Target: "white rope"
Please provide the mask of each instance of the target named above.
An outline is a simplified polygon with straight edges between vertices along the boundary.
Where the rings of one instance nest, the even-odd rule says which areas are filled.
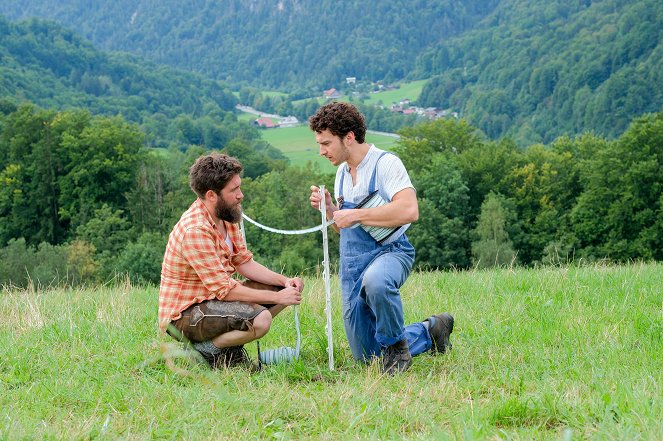
[[[297,235],[306,234],[314,232],[319,231],[333,224],[334,222],[333,220],[317,226],[306,229],[300,230],[285,230],[277,229],[263,225],[247,216],[246,214],[242,213],[242,217],[254,225],[260,228],[270,232],[287,235]]]

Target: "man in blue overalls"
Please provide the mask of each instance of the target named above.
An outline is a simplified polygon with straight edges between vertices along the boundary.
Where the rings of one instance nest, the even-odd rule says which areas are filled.
[[[334,229],[340,233],[340,272],[345,330],[353,356],[357,360],[368,362],[375,357],[382,357],[382,371],[391,374],[409,369],[412,357],[429,350],[442,353],[451,348],[449,338],[453,328],[453,318],[449,313],[436,314],[423,321],[405,326],[402,303],[399,289],[406,280],[412,268],[415,252],[404,232],[418,217],[418,205],[415,191],[407,172],[400,159],[365,142],[365,119],[352,104],[334,102],[321,107],[309,121],[310,128],[315,132],[321,155],[338,167],[335,182],[335,197],[338,204],[334,204],[330,194],[326,191],[324,203],[328,220],[334,219]],[[312,206],[318,210],[322,201],[318,188],[312,185],[310,200]]]

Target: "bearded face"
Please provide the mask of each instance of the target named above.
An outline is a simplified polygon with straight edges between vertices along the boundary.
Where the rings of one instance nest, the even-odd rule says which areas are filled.
[[[240,201],[235,204],[229,204],[224,201],[223,197],[219,197],[216,204],[214,208],[216,217],[230,223],[234,223],[235,224],[240,222],[242,217],[242,210]]]

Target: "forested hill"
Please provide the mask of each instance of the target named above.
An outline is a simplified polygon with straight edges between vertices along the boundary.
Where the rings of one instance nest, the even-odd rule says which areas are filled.
[[[502,0],[489,17],[470,31],[422,53],[418,59],[414,75],[433,78],[424,89],[419,104],[454,108],[493,139],[507,134],[524,144],[542,141],[547,143],[559,135],[592,131],[613,138],[622,133],[635,115],[662,110],[663,104],[663,3],[659,0],[606,0],[602,1],[534,0]]]
[[[301,97],[310,96],[330,87],[342,87],[348,75],[367,81],[431,78],[417,104],[454,110],[493,139],[510,136],[523,146],[538,142],[549,143],[557,137],[591,131],[610,138],[619,136],[635,116],[663,109],[663,3],[659,0],[396,0],[388,2],[361,2],[354,0],[229,0],[222,2],[207,0],[179,1],[27,0],[0,3],[0,12],[13,20],[40,17],[56,20],[92,42],[98,49],[127,51],[157,62],[201,73],[232,85],[279,89]]]
[[[12,23],[0,16],[0,97],[13,97],[18,101],[28,100],[41,106],[51,108],[85,108],[94,113],[107,114],[121,113],[130,120],[141,122],[144,116],[159,114],[169,117],[185,114],[199,116],[210,106],[222,111],[231,111],[236,103],[236,99],[224,84],[202,76],[140,60],[129,54],[106,53],[98,50],[73,32],[55,23],[32,19],[19,23]]]
[[[166,0],[162,1],[144,0],[23,0],[0,3],[0,13],[12,19],[22,19],[36,16],[55,20],[73,29],[102,49],[132,52],[161,63],[201,72],[213,78],[260,87],[286,87],[291,91],[296,87],[309,85],[319,89],[337,86],[349,75],[364,80],[400,80],[408,74],[419,52],[453,35],[457,35],[476,24],[494,8],[499,0],[440,0],[435,2],[423,0],[396,0],[377,2],[349,0],[227,0],[222,2],[210,0]]]

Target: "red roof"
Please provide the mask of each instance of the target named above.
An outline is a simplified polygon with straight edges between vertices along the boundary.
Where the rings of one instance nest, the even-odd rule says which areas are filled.
[[[279,124],[274,123],[272,119],[264,117],[262,117],[257,119],[256,118],[255,122],[259,127],[272,128],[279,126],[277,125]]]

